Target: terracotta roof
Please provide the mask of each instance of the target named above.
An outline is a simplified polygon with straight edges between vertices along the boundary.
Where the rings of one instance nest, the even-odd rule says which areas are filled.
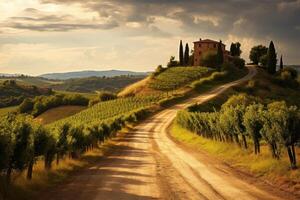
[[[204,39],[204,40],[195,41],[194,43],[218,43],[220,42],[208,39]],[[222,44],[224,45],[223,42]]]

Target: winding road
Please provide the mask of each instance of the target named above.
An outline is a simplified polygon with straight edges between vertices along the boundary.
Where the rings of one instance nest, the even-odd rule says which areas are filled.
[[[204,153],[203,154],[191,152],[173,141],[168,136],[168,128],[172,121],[175,117],[178,110],[182,109],[194,103],[202,103],[220,94],[229,88],[244,81],[251,79],[257,73],[253,67],[249,67],[249,73],[242,79],[221,86],[194,98],[189,99],[182,103],[169,108],[162,111],[135,127],[135,130],[121,138],[117,138],[117,144],[112,153],[104,157],[96,164],[71,177],[68,181],[52,189],[44,196],[40,199],[47,200],[58,200],[62,199],[67,200],[84,200],[97,199],[101,200],[154,199],[179,199],[186,200],[190,199],[195,200],[213,200],[224,199],[233,200],[237,199],[241,200],[245,199],[249,200],[258,199],[262,200],[279,199],[297,199],[288,194],[248,176],[237,172],[219,161],[212,159]]]

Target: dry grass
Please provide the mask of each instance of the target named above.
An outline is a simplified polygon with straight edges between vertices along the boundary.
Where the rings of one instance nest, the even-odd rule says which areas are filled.
[[[149,76],[144,79],[135,83],[132,84],[124,88],[118,95],[120,97],[134,96],[136,94],[142,94],[157,93],[157,91],[155,91],[149,88],[148,85],[148,84],[151,79],[151,77]]]
[[[61,119],[71,116],[85,109],[87,107],[81,106],[62,106],[48,110],[37,117],[37,118],[34,119],[42,124],[48,124]]]
[[[277,160],[273,159],[267,146],[262,144],[260,155],[255,155],[251,147],[247,150],[242,149],[236,145],[232,144],[219,142],[207,139],[197,135],[182,128],[175,124],[174,124],[171,130],[171,135],[174,139],[195,150],[208,152],[209,154],[218,158],[224,161],[230,165],[242,171],[253,174],[255,176],[260,177],[285,189],[300,194],[300,168],[294,170],[290,170],[289,162],[287,154],[283,148],[282,156],[281,160]],[[298,161],[300,157],[300,150],[298,147],[297,150]]]

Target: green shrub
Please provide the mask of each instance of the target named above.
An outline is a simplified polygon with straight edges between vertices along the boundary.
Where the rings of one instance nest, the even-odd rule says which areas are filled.
[[[245,67],[245,60],[239,57],[233,57],[229,60],[235,65],[233,66],[240,68],[241,69]]]
[[[99,95],[99,100],[102,101],[106,101],[113,100],[117,98],[117,95],[113,93],[109,92],[101,92]]]
[[[203,66],[209,67],[212,68],[216,68],[218,65],[218,61],[217,52],[215,51],[210,51],[203,53],[203,55],[201,57],[201,63],[199,63]]]
[[[22,113],[30,113],[33,109],[34,104],[32,100],[28,98],[26,98],[19,106],[19,112]]]

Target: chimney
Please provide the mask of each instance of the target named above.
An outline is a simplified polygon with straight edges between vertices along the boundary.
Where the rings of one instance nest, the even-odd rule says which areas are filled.
[[[203,40],[201,39],[200,37],[199,41]]]

